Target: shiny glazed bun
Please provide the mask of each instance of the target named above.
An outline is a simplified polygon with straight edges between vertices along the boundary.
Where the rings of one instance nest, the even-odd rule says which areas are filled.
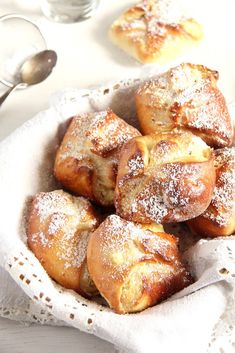
[[[214,237],[232,235],[235,231],[235,147],[229,148],[219,149],[215,151],[216,184],[210,205],[204,213],[198,217],[188,221],[189,226],[198,233],[204,236]]]
[[[60,190],[49,192],[37,194],[32,203],[28,220],[27,233],[28,245],[49,275],[57,282],[66,288],[72,289],[83,295],[88,297],[97,294],[97,290],[88,272],[86,261],[86,254],[88,239],[92,231],[96,229],[100,222],[99,218],[96,214],[91,204],[85,199],[81,197],[74,197]]]
[[[126,221],[115,215],[107,217],[90,237],[87,252],[87,262],[89,271],[94,282],[101,294],[115,311],[120,314],[125,313],[138,312],[161,301],[190,284],[191,279],[180,260],[177,244],[177,240],[174,236],[164,233],[162,226],[154,225],[139,225]]]
[[[108,206],[113,204],[113,199],[120,148],[124,143],[133,137],[141,135],[138,131],[117,116],[111,110],[93,113],[84,114],[74,117],[66,133],[59,149],[57,153],[54,168],[54,174],[64,187],[77,195],[81,195],[104,206]]]
[[[115,204],[118,215],[125,219],[144,224],[153,222],[160,223],[180,222],[190,219],[199,215],[207,208],[211,200],[215,181],[214,158],[213,151],[198,137],[189,132],[180,130],[174,130],[174,131],[138,137],[131,140],[123,147],[121,153],[115,192]]]
[[[142,132],[148,134],[158,132],[165,128],[171,129],[177,127],[182,127],[189,130],[200,137],[209,145],[213,147],[226,147],[232,144],[234,137],[233,125],[228,111],[224,97],[217,87],[218,72],[209,69],[202,65],[186,64],[181,64],[145,83],[139,88],[136,94],[136,101],[137,113]]]
[[[145,0],[138,3],[124,12],[112,25],[109,32],[111,40],[118,46],[140,62],[145,63],[153,63],[155,62],[163,64],[175,58],[199,42],[203,37],[203,33],[201,25],[191,18],[186,18],[179,7],[179,3],[175,4],[175,1],[161,0]]]

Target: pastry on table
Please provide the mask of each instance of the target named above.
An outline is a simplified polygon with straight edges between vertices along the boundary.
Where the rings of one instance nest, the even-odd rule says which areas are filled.
[[[186,18],[183,14],[178,3],[176,4],[171,0],[145,0],[138,3],[124,12],[119,18],[114,21],[109,31],[109,36],[114,43],[133,57],[142,63],[155,63],[164,64],[174,59],[201,41],[203,37],[203,31],[201,25],[192,18]]]
[[[97,294],[98,292],[90,276],[87,268],[86,255],[88,240],[91,233],[98,227],[100,220],[93,207],[84,197],[75,197],[61,190],[38,193],[33,200],[29,214],[27,229],[27,234],[28,246],[38,259],[50,277],[51,277],[65,288],[72,289],[84,296],[89,297]]]
[[[210,70],[204,66],[185,63],[173,68],[166,72],[144,83],[136,92],[136,105],[138,118],[143,134],[148,134],[160,131],[165,128],[183,127],[191,131],[199,136],[209,145],[213,147],[226,147],[232,145],[234,138],[233,126],[224,97],[217,86],[218,72]]]
[[[235,231],[235,147],[229,148],[219,149],[215,151],[216,184],[210,205],[204,213],[198,217],[188,221],[189,226],[199,234],[210,237],[225,236],[232,235]]]
[[[160,225],[139,225],[125,220],[115,215],[111,215],[93,232],[89,240],[87,256],[88,269],[100,293],[117,313],[121,314],[141,311],[165,299],[174,293],[182,289],[191,283],[191,277],[184,267],[181,261],[177,245],[177,238],[172,235],[166,234]]]
[[[202,139],[194,135],[190,131],[175,130],[174,131],[137,137],[132,139],[124,145],[121,153],[118,171],[117,182],[115,192],[115,204],[118,215],[125,219],[136,222],[145,224],[154,222],[159,223],[181,222],[196,217],[206,210],[211,200],[215,182],[214,156],[213,151]]]
[[[113,204],[113,197],[116,180],[117,168],[119,157],[120,149],[122,145],[133,137],[140,135],[139,131],[129,125],[110,110],[100,112],[84,114],[79,115],[73,118],[71,123],[57,152],[54,168],[54,173],[56,177],[66,189],[71,191],[76,195],[80,195],[88,198],[93,201],[104,206],[109,206]]]

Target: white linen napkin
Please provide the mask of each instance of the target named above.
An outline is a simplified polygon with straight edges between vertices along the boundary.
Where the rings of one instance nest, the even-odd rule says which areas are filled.
[[[133,101],[133,93],[140,80],[135,79],[89,91],[68,90],[53,97],[50,108],[25,124],[0,144],[0,209],[3,216],[0,220],[0,263],[7,272],[0,270],[0,314],[9,318],[34,322],[73,326],[83,331],[94,334],[115,344],[121,352],[142,353],[167,353],[174,351],[184,353],[227,353],[234,352],[235,332],[235,238],[231,237],[200,241],[186,252],[185,256],[196,279],[195,283],[161,304],[146,310],[138,314],[118,315],[109,309],[87,300],[72,291],[64,289],[52,281],[26,245],[22,223],[27,198],[39,191],[45,191],[56,187],[52,175],[52,169],[54,154],[66,121],[71,116],[80,112],[106,109],[109,105],[119,115],[129,121],[136,117]]]

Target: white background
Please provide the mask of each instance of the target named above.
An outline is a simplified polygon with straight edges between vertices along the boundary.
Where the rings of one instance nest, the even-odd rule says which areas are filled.
[[[24,14],[35,20],[40,24],[50,48],[56,50],[58,54],[58,63],[52,75],[44,82],[39,85],[20,91],[14,92],[0,109],[0,140],[6,136],[14,129],[33,116],[39,111],[47,108],[50,95],[54,92],[67,87],[83,88],[112,80],[117,80],[138,74],[142,66],[127,56],[109,42],[107,35],[107,29],[115,18],[132,0],[101,0],[101,6],[96,16],[90,20],[80,23],[70,25],[56,24],[48,21],[41,15],[37,0],[0,0],[0,15],[13,12]],[[207,65],[211,68],[218,70],[220,74],[220,86],[229,102],[235,98],[235,1],[231,0],[185,0],[194,15],[199,17],[205,26],[207,35],[203,44],[188,55],[184,60]],[[88,353],[93,352],[114,353],[115,349],[110,344],[92,336],[81,333],[75,329],[33,326],[28,327],[5,319],[0,319],[0,353]],[[7,43],[7,38],[3,38],[0,32],[0,44]],[[4,92],[4,87],[0,85],[0,92]]]

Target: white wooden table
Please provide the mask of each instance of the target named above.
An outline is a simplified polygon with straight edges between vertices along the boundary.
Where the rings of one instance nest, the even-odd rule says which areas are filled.
[[[40,22],[50,48],[55,49],[58,54],[58,64],[52,75],[44,82],[36,86],[23,91],[18,91],[12,94],[0,109],[0,140],[6,136],[14,129],[43,109],[47,108],[50,95],[54,92],[67,87],[75,87],[82,88],[103,82],[137,75],[140,70],[141,66],[112,45],[107,38],[107,28],[120,11],[135,0],[101,0],[101,6],[95,18],[85,22],[69,25],[51,23],[43,18],[37,5],[37,0],[0,0],[0,15],[14,12],[24,14]],[[101,353],[114,353],[115,349],[112,345],[92,336],[80,332],[74,329],[32,325],[28,326],[0,318],[0,353],[88,353],[92,352]],[[228,101],[234,100],[235,94],[235,46],[234,42],[235,26],[234,20],[235,6],[234,0],[225,0],[219,10],[213,0],[201,0],[204,18],[207,14],[211,30],[209,41],[204,43],[201,48],[188,56],[187,60],[205,64],[212,68],[219,70],[221,79],[220,85]],[[188,4],[199,6],[200,0],[188,0]],[[8,40],[1,38],[0,32],[0,40]],[[0,86],[0,92],[4,87]]]

